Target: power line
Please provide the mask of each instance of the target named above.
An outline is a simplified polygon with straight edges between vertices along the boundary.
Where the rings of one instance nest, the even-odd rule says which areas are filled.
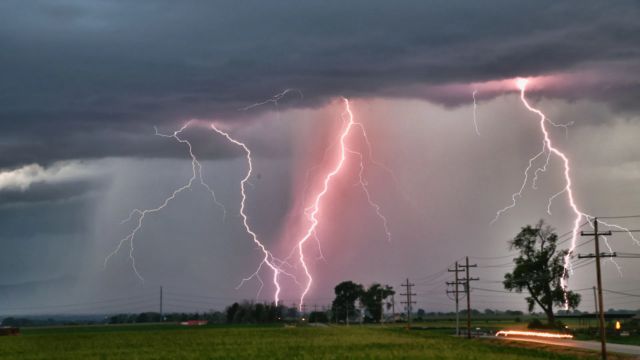
[[[509,255],[490,257],[470,256],[470,258],[480,260],[497,260],[512,257],[518,254],[518,251],[511,251]],[[573,235],[573,229],[563,233],[557,236],[556,242],[557,241],[556,245],[560,245],[572,239],[569,235]],[[587,221],[578,226],[578,230],[590,223]],[[565,239],[559,242],[561,239]]]
[[[618,258],[640,258],[640,254],[634,253],[618,253],[616,252]]]
[[[600,216],[597,218],[606,219],[621,219],[636,218],[640,218],[640,214],[638,215],[631,215],[613,216]]]
[[[454,285],[454,290],[452,291],[446,290],[447,298],[450,293],[455,294],[455,300],[456,322],[456,336],[459,336],[460,332],[459,331],[459,299],[460,301],[459,292],[459,287],[460,283],[458,273],[464,271],[459,265],[456,260],[454,269],[447,269],[448,272],[454,272],[454,277],[455,281],[451,283],[447,281],[446,285]]]
[[[500,256],[492,257],[484,257],[474,256],[470,256],[470,258],[480,260],[495,260],[512,257],[513,255],[509,254],[511,255]],[[516,251],[512,253],[517,253],[517,251]]]
[[[480,278],[470,278],[470,268],[477,267],[477,264],[469,264],[469,258],[468,255],[465,259],[465,265],[459,265],[460,268],[464,268],[466,277],[463,279],[459,279],[460,281],[464,281],[465,286],[464,287],[466,295],[467,309],[467,338],[470,339],[471,337],[471,315],[470,292],[470,281],[478,281]]]
[[[595,254],[579,255],[579,258],[595,258],[596,268],[596,279],[597,295],[599,315],[599,328],[601,344],[601,355],[603,360],[607,360],[605,324],[603,296],[602,291],[603,291],[601,273],[601,257],[616,257],[615,253],[612,254],[600,253],[599,242],[599,236],[610,236],[612,231],[605,231],[599,232],[598,228],[599,224],[598,217],[595,217],[593,221],[593,232],[589,232],[581,231],[580,236],[593,236],[595,245]]]
[[[472,290],[486,291],[489,292],[503,293],[507,293],[512,294],[512,292],[511,291],[501,290],[487,289],[483,288],[473,287]]]
[[[605,289],[603,289],[603,291],[616,294],[628,296],[633,297],[640,297],[640,294],[632,294],[624,292],[617,291]]]
[[[406,305],[407,313],[407,327],[409,328],[411,327],[411,323],[412,305],[416,303],[415,301],[412,301],[412,296],[416,296],[416,294],[411,292],[411,288],[416,285],[414,284],[409,282],[409,279],[407,278],[405,283],[400,286],[407,288],[406,289],[406,293],[399,295],[406,296],[406,301],[402,302],[400,302]]]
[[[479,265],[478,268],[501,268],[510,267],[516,264],[512,263],[514,262],[511,262],[507,263],[490,265]]]
[[[438,275],[445,274],[447,273],[447,269],[446,268],[444,269],[431,274],[426,275],[422,277],[415,278],[415,280],[422,280],[430,278],[434,276],[438,277],[436,276]]]

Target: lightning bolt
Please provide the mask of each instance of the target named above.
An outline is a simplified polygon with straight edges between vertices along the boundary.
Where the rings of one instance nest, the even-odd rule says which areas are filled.
[[[280,101],[290,93],[296,93],[302,100],[304,97],[303,93],[300,90],[292,88],[288,88],[266,100],[249,105],[239,109],[241,111],[246,111],[263,105],[272,104],[277,107]]]
[[[131,221],[137,216],[136,225],[128,235],[120,240],[115,250],[106,257],[104,262],[105,268],[110,259],[128,242],[130,244],[129,255],[134,273],[141,281],[145,281],[136,267],[134,253],[134,240],[137,234],[142,227],[146,217],[159,212],[168,206],[171,201],[184,191],[192,188],[196,181],[208,191],[217,205],[221,207],[225,218],[227,213],[226,209],[217,199],[213,190],[204,180],[202,173],[202,167],[194,153],[192,145],[189,141],[180,137],[183,131],[189,127],[193,121],[189,121],[173,134],[163,134],[156,131],[156,135],[161,137],[172,138],[187,146],[192,162],[192,176],[186,184],[174,190],[158,207],[143,210],[134,209],[123,223]],[[211,123],[211,129],[232,143],[241,147],[245,152],[248,165],[248,170],[241,182],[241,192],[242,198],[240,212],[245,229],[262,252],[264,256],[256,271],[250,276],[242,280],[239,287],[255,277],[261,284],[258,296],[264,284],[259,274],[265,264],[273,271],[273,282],[276,289],[274,297],[275,304],[279,304],[279,296],[281,288],[278,279],[281,274],[296,278],[291,274],[279,268],[282,264],[266,248],[251,228],[245,211],[246,197],[246,186],[252,174],[253,166],[250,150],[245,144],[233,138],[227,133],[221,130]],[[279,267],[274,263],[279,262]]]
[[[480,134],[477,121],[477,108],[476,95],[478,92],[477,90],[473,90],[472,94],[473,102],[473,120],[476,134],[479,136],[480,136]]]
[[[573,226],[571,232],[571,238],[569,250],[563,260],[564,266],[564,273],[560,283],[565,290],[565,307],[568,308],[567,289],[567,274],[572,271],[571,258],[576,247],[579,227],[584,217],[592,227],[594,217],[582,211],[576,203],[572,183],[570,161],[568,157],[553,144],[547,126],[548,123],[556,127],[563,127],[566,134],[567,128],[572,124],[557,124],[548,119],[544,113],[540,110],[531,106],[526,97],[526,90],[528,83],[528,79],[518,78],[515,83],[520,91],[520,99],[527,110],[535,114],[539,117],[539,121],[540,129],[543,135],[543,146],[541,151],[530,159],[527,167],[524,173],[524,180],[519,191],[512,195],[512,203],[497,212],[496,217],[492,220],[492,224],[506,211],[512,208],[516,205],[516,200],[521,197],[528,181],[529,173],[537,159],[546,154],[546,159],[544,165],[535,170],[532,186],[535,190],[539,173],[546,171],[552,155],[559,159],[563,165],[563,171],[565,186],[561,190],[550,197],[547,206],[547,211],[551,216],[551,207],[554,200],[562,195],[566,195],[568,204],[574,215]],[[635,238],[629,229],[613,224],[601,222],[607,226],[617,228],[627,232],[636,245],[640,245],[640,241]],[[610,251],[613,251],[606,237],[604,237],[605,244]],[[616,262],[610,259],[615,266],[621,275],[621,268]]]
[[[544,154],[545,150],[545,146],[543,144],[543,149],[537,154],[533,157],[529,159],[528,165],[524,172],[524,179],[522,184],[518,192],[512,194],[512,202],[508,205],[501,209],[497,211],[496,215],[491,222],[492,225],[499,219],[502,214],[511,209],[515,207],[517,203],[517,199],[522,197],[522,194],[528,182],[529,172],[535,162],[538,158]]]
[[[279,296],[281,291],[281,287],[279,283],[279,276],[283,272],[280,267],[275,264],[276,260],[263,243],[258,238],[257,234],[254,232],[249,224],[248,217],[245,211],[247,195],[246,192],[246,186],[252,175],[253,169],[253,164],[250,149],[243,143],[231,137],[230,134],[220,129],[211,123],[211,129],[215,132],[225,137],[230,142],[242,148],[245,154],[248,165],[248,169],[246,175],[241,181],[241,201],[240,212],[246,232],[250,235],[253,241],[258,247],[262,253],[263,257],[255,272],[248,277],[243,279],[238,286],[242,286],[245,282],[255,278],[259,281],[261,285],[258,294],[260,293],[264,284],[260,277],[259,273],[264,265],[268,266],[273,273],[272,281],[276,289],[274,296],[274,301],[277,306],[279,302]]]
[[[572,185],[570,162],[567,156],[553,145],[546,125],[547,119],[544,113],[540,110],[531,106],[527,100],[525,94],[528,80],[520,78],[515,82],[520,90],[520,98],[523,104],[529,111],[538,115],[540,127],[544,137],[544,144],[546,149],[561,160],[564,168],[564,174],[565,186],[563,190],[552,197],[550,202],[556,197],[566,192],[568,203],[575,216],[571,234],[571,239],[568,253],[564,256],[564,269],[565,273],[561,280],[561,284],[563,288],[567,289],[567,281],[566,276],[571,267],[570,262],[576,246],[578,233],[582,219],[585,215],[578,207],[575,201]],[[565,303],[568,307],[568,301],[565,291]]]
[[[180,137],[181,133],[191,125],[192,121],[189,121],[172,134],[163,134],[158,132],[157,128],[155,128],[155,135],[167,138],[172,138],[181,143],[187,146],[192,163],[192,175],[186,184],[174,190],[158,207],[142,210],[138,209],[134,209],[127,218],[121,223],[126,223],[133,220],[137,216],[136,224],[132,231],[126,236],[120,240],[116,248],[104,259],[104,266],[106,267],[110,259],[119,252],[123,245],[128,242],[130,246],[129,249],[129,257],[135,274],[142,282],[144,280],[137,268],[134,255],[134,240],[138,232],[142,227],[145,219],[147,215],[152,215],[161,211],[182,192],[188,189],[192,189],[194,183],[198,180],[200,185],[208,191],[212,198],[215,204],[221,208],[223,212],[223,218],[226,217],[226,210],[223,204],[218,201],[214,192],[204,180],[202,174],[202,166],[193,152],[192,144],[187,140]]]
[[[388,221],[386,217],[382,214],[380,205],[373,201],[370,192],[368,188],[368,181],[364,177],[364,173],[365,169],[364,164],[364,158],[362,153],[348,149],[347,149],[349,153],[356,155],[359,159],[359,167],[360,167],[358,175],[359,184],[365,194],[368,203],[374,210],[378,218],[381,220],[386,236],[388,242],[392,242],[392,235],[388,227]]]
[[[368,202],[374,209],[378,217],[382,220],[388,240],[391,241],[391,233],[388,228],[386,217],[381,213],[379,205],[372,200],[371,195],[368,189],[368,183],[364,178],[364,156],[360,153],[350,148],[347,144],[347,140],[353,129],[357,127],[361,129],[365,140],[369,148],[369,154],[371,154],[371,146],[366,133],[362,124],[355,121],[348,99],[343,98],[345,109],[342,117],[345,124],[338,137],[339,155],[338,159],[329,172],[324,177],[320,191],[316,194],[311,206],[304,210],[307,215],[310,223],[306,231],[297,243],[299,261],[307,278],[307,282],[300,296],[300,309],[304,305],[304,300],[312,285],[313,279],[305,259],[304,248],[306,242],[312,237],[316,236],[317,228],[320,222],[319,217],[323,200],[329,191],[332,181],[342,170],[345,166],[348,154],[357,155],[360,167],[358,181],[366,196]]]

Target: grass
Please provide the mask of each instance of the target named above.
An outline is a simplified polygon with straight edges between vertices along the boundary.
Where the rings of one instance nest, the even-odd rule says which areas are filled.
[[[624,337],[617,335],[616,336],[608,335],[606,339],[607,343],[613,343],[631,345],[635,345],[640,346],[640,335],[635,334],[635,335],[628,336]],[[576,340],[583,340],[600,341],[599,337],[595,334],[588,334],[580,333],[576,335]]]
[[[458,339],[435,331],[408,331],[399,327],[361,326],[300,327],[288,328],[277,326],[211,326],[195,328],[188,328],[175,325],[131,325],[127,326],[97,326],[36,329],[24,329],[21,336],[0,338],[0,359],[6,360],[17,359],[181,359],[479,359],[597,359],[596,353],[563,349],[547,349],[530,345],[522,346],[491,341]]]
[[[474,319],[472,322],[472,329],[478,328],[495,331],[503,329],[520,330],[527,330],[528,321],[524,321],[516,322],[511,319]],[[575,340],[598,341],[600,340],[595,331],[586,332],[587,328],[596,328],[598,325],[597,320],[593,319],[592,320],[560,319],[573,330],[580,330],[575,333]],[[416,323],[417,326],[421,326],[438,329],[443,333],[452,333],[453,330],[448,331],[445,329],[451,329],[455,327],[455,322],[451,320],[444,320],[432,319]],[[607,335],[607,342],[612,343],[632,345],[640,346],[640,334],[632,333],[631,336]],[[460,327],[466,327],[466,319],[461,319]]]

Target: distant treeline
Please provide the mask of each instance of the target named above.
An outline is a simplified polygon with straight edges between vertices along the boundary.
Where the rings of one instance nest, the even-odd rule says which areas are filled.
[[[44,319],[39,317],[6,317],[0,322],[0,326],[18,327],[43,326],[70,325],[91,325],[95,324],[104,323],[103,321],[92,320],[86,319],[77,319],[73,320],[66,318],[57,318],[53,317]]]
[[[166,322],[181,322],[191,320],[205,320],[211,323],[223,323],[225,318],[224,314],[219,311],[208,311],[210,312],[176,313],[170,313],[164,314],[161,319],[160,313],[156,312],[146,312],[135,314],[119,314],[108,317],[108,324],[148,323],[154,323],[163,321]]]
[[[505,311],[486,309],[482,311],[475,309],[471,309],[471,315],[475,317],[520,317],[524,315],[523,311],[515,310],[503,310]],[[428,318],[449,317],[457,315],[455,312],[427,312],[423,309],[419,309],[414,315],[417,319],[422,318]],[[466,315],[467,311],[466,309],[461,309],[460,312],[461,315]]]
[[[298,321],[307,316],[304,321],[324,323],[331,321],[336,321],[331,310],[323,311],[313,311],[304,315],[295,307],[245,301],[228,306],[224,311],[219,311],[167,313],[162,316],[157,312],[127,313],[106,316],[100,315],[66,316],[60,315],[40,316],[7,317],[0,321],[1,326],[23,327],[38,326],[70,325],[115,324],[146,323],[165,322],[175,323],[191,320],[205,320],[212,324],[260,324]],[[536,317],[545,315],[541,313],[525,314],[521,311],[513,310],[496,310],[486,309],[482,311],[475,309],[471,309],[472,316],[477,319],[508,318],[519,320],[526,315]],[[411,315],[415,321],[455,318],[455,312],[427,312],[423,309],[419,309]],[[405,321],[406,313],[398,312],[393,320],[390,314],[386,314],[386,321]],[[616,309],[610,309],[606,312],[612,314],[640,313],[640,311]],[[570,311],[562,310],[557,313],[564,315],[570,314],[577,315],[584,313],[578,310]],[[466,309],[460,312],[461,317],[466,316]]]
[[[167,313],[162,316],[157,312],[147,312],[136,314],[121,314],[110,316],[108,320],[110,324],[138,323],[161,322],[181,322],[191,320],[205,320],[212,324],[242,324],[256,324],[273,323],[289,321],[294,321],[300,319],[301,315],[297,308],[280,305],[276,306],[272,303],[257,303],[246,301],[239,303],[234,303],[226,308],[224,312],[218,311],[183,313]],[[328,321],[328,317],[322,312],[314,312],[310,314],[310,321]]]

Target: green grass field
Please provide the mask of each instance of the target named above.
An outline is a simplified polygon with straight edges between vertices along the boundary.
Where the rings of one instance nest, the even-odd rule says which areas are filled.
[[[22,336],[0,337],[0,359],[6,360],[15,359],[597,359],[596,353],[558,349],[551,350],[534,346],[518,346],[497,341],[476,339],[470,340],[455,338],[437,331],[419,330],[408,331],[400,327],[376,326],[285,327],[281,326],[211,326],[196,328],[189,328],[172,325],[130,325],[126,326],[100,326],[23,329]]]
[[[496,331],[502,329],[518,329],[527,330],[528,320],[518,322],[508,319],[474,319],[472,322],[472,329],[477,327],[486,330]],[[594,319],[586,321],[581,321],[574,319],[561,319],[571,330],[585,330],[588,327],[597,328],[597,321]],[[610,343],[615,343],[640,346],[640,336],[637,334],[625,337],[609,334],[606,341]],[[439,320],[435,319],[421,322],[416,324],[420,326],[453,329],[455,326],[455,322],[450,320]],[[599,337],[594,333],[589,335],[582,331],[576,332],[575,340],[584,340],[599,341]],[[461,321],[461,326],[465,326],[465,322]]]

